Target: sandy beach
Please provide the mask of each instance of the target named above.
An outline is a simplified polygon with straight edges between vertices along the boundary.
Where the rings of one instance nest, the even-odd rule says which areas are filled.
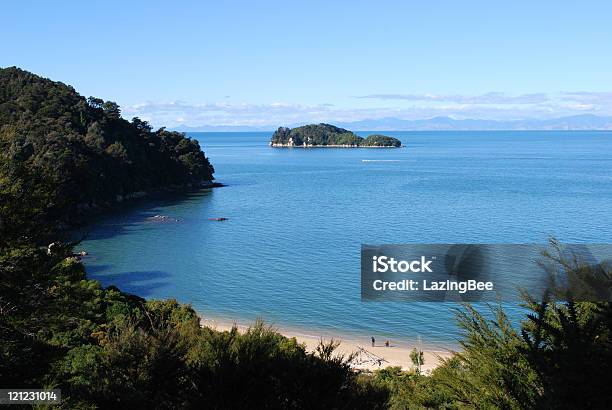
[[[404,342],[397,340],[390,340],[389,347],[385,346],[385,339],[377,339],[374,347],[371,343],[370,336],[364,336],[363,340],[357,340],[346,337],[337,337],[326,333],[322,334],[306,334],[292,329],[280,328],[272,325],[278,332],[290,338],[295,338],[298,342],[306,345],[307,351],[314,351],[322,338],[327,341],[332,338],[340,343],[336,352],[347,355],[353,352],[362,352],[358,357],[353,365],[354,368],[372,370],[394,366],[399,366],[405,370],[413,369],[413,365],[410,359],[410,352],[417,346],[413,343]],[[424,364],[420,369],[425,373],[429,372],[441,364],[441,360],[451,357],[453,352],[449,350],[431,348],[424,344],[420,347],[424,353]],[[250,326],[229,321],[216,319],[201,319],[202,326],[206,326],[219,331],[228,331],[235,325],[241,332],[245,331]]]

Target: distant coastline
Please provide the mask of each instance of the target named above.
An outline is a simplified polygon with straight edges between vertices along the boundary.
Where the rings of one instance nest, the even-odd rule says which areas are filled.
[[[544,119],[535,119],[531,118],[512,120],[466,119],[457,119],[449,117],[437,117],[422,119],[410,120],[392,117],[370,119],[348,122],[335,122],[336,126],[362,132],[369,131],[377,132],[384,131],[612,131],[612,117],[588,114]],[[204,124],[196,126],[182,125],[172,126],[173,130],[183,132],[271,132],[275,129],[271,124],[258,126],[242,125],[210,125]],[[298,127],[304,123],[293,123],[288,127]]]

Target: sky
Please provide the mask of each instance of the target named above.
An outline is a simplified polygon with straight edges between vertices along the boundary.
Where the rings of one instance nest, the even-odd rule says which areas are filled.
[[[73,86],[81,94],[119,102],[126,118],[137,116],[156,126],[244,125],[249,126],[275,126],[311,122],[346,122],[379,118],[422,119],[445,115],[453,118],[506,119],[549,118],[580,114],[612,115],[612,2],[606,1],[393,1],[156,1],[45,1],[4,1],[0,10],[0,67],[16,66]]]

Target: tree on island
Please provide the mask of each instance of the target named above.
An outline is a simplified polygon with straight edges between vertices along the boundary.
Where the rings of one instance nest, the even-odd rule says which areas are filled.
[[[270,144],[274,147],[323,147],[327,146],[348,147],[383,147],[396,148],[401,146],[401,141],[395,138],[377,134],[363,138],[348,130],[328,124],[320,123],[322,124],[311,124],[291,129],[286,127],[279,127],[272,136]]]

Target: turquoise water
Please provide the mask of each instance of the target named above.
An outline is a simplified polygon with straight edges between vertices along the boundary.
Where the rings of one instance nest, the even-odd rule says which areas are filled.
[[[452,303],[420,303],[360,302],[360,244],[369,243],[545,243],[551,235],[567,243],[612,242],[612,133],[598,132],[393,132],[387,133],[401,139],[405,149],[274,149],[267,146],[270,133],[194,133],[215,166],[217,180],[229,185],[176,198],[145,200],[94,223],[82,247],[90,252],[87,262],[89,274],[102,282],[148,298],[173,298],[191,304],[206,317],[217,317],[249,322],[260,316],[278,326],[366,337],[414,339],[418,334],[432,345],[453,346],[457,336]],[[177,218],[179,222],[151,222],[145,218],[158,214]],[[522,314],[517,306],[508,306],[515,321]],[[227,222],[208,221],[212,217],[227,217]]]

